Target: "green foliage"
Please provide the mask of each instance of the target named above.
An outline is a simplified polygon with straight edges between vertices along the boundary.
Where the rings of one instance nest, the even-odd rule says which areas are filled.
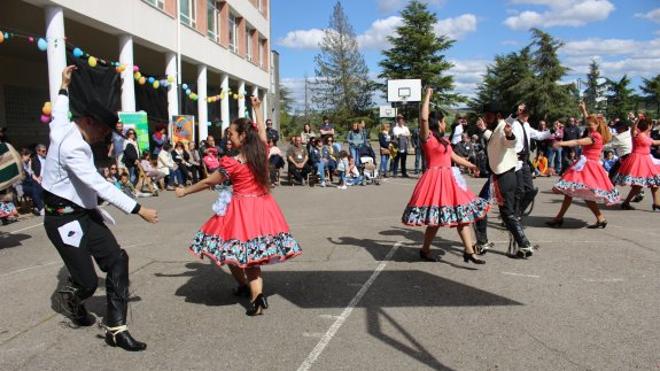
[[[587,75],[586,89],[584,93],[584,100],[587,106],[587,111],[598,113],[603,112],[605,108],[603,102],[598,102],[598,98],[602,97],[607,84],[597,82],[601,77],[598,63],[594,60],[591,61],[589,73]]]
[[[643,79],[643,84],[640,88],[644,94],[644,97],[646,101],[655,105],[656,107],[656,116],[660,115],[660,73],[652,79]]]
[[[320,45],[320,52],[315,58],[316,66],[315,70],[316,80],[312,87],[312,101],[320,110],[345,115],[353,115],[363,112],[371,107],[374,86],[368,77],[368,69],[362,55],[359,51],[355,34],[340,2],[337,2],[335,6],[323,39]]]
[[[417,0],[413,0],[400,12],[404,23],[396,29],[396,34],[387,37],[392,47],[383,51],[384,59],[378,63],[382,70],[379,77],[383,79],[422,79],[422,86],[432,86],[435,91],[433,103],[449,106],[462,100],[460,96],[453,92],[453,77],[446,73],[452,66],[443,53],[453,45],[454,41],[449,39],[445,36],[438,37],[434,31],[434,26],[437,21],[436,15],[428,10],[427,5]],[[386,86],[381,87],[386,93]]]
[[[627,113],[634,108],[634,104],[633,93],[629,86],[630,80],[626,74],[620,80],[616,81],[608,79],[607,115],[608,117],[613,118],[617,117],[623,119],[627,118]]]

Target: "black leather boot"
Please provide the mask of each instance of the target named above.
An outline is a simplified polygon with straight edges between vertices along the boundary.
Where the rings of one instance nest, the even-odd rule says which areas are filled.
[[[521,222],[513,215],[509,215],[503,217],[506,227],[513,237],[517,245],[519,250],[524,256],[519,257],[527,257],[533,255],[533,249],[531,244],[527,238],[524,232]]]
[[[143,351],[148,346],[144,343],[136,340],[130,334],[126,325],[128,298],[128,256],[124,250],[122,250],[118,259],[108,272],[106,279],[107,305],[106,324],[105,328],[106,330],[105,340],[108,345],[115,347],[119,347],[128,351]]]
[[[82,296],[86,296],[85,298],[91,296],[85,294],[84,290],[76,286],[69,277],[69,283],[64,287],[57,291],[60,298],[60,303],[63,314],[69,318],[74,325],[87,327],[96,323],[96,318],[87,311],[82,301],[84,299]]]

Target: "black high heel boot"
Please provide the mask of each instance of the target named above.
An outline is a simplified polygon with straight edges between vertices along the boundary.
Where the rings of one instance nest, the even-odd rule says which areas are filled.
[[[246,312],[246,315],[250,316],[254,316],[263,314],[263,310],[268,308],[268,303],[266,298],[263,294],[259,294],[255,299],[255,300],[251,302],[249,307]]]
[[[621,209],[624,210],[634,210],[636,209],[629,204],[630,203],[625,202],[621,204]]]
[[[550,221],[545,222],[546,225],[553,228],[559,228],[563,225],[564,219],[562,218],[558,219],[554,219]]]
[[[435,258],[430,255],[430,253],[424,253],[424,252],[420,250],[420,259],[424,261],[432,262],[436,262],[439,261],[439,257]]]
[[[243,297],[248,297],[250,294],[250,290],[248,285],[240,285],[238,286],[232,290],[232,292],[234,296]]]
[[[466,252],[464,252],[463,255],[464,262],[467,263],[470,261],[475,264],[484,264],[487,263],[483,260],[476,258],[475,259],[475,254],[470,254]]]
[[[113,347],[119,347],[125,350],[130,351],[144,351],[147,347],[146,343],[141,342],[134,339],[128,331],[127,325],[121,325],[114,327],[105,327],[106,331],[105,340],[107,344]]]
[[[653,204],[652,207],[652,209],[653,211],[660,210],[660,205]]]
[[[71,320],[74,325],[82,327],[90,326],[96,323],[96,320],[94,316],[88,313],[78,294],[79,290],[70,283],[70,284],[63,288],[57,292],[60,297],[62,310],[67,317]]]
[[[600,228],[605,229],[608,223],[607,220],[602,220],[604,221],[598,221],[594,224],[587,226],[588,229],[598,229]]]

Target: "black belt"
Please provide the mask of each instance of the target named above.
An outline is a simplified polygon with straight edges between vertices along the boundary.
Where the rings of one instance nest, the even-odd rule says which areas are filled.
[[[53,216],[65,215],[90,211],[76,204],[71,201],[58,196],[51,193],[47,191],[44,191],[45,214]]]

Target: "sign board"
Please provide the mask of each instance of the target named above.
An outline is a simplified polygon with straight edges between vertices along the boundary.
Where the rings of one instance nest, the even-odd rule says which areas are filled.
[[[119,119],[124,125],[124,130],[131,128],[136,131],[138,145],[140,153],[144,151],[149,151],[150,138],[148,124],[148,114],[144,111],[139,111],[137,112],[118,112]]]
[[[190,115],[177,115],[172,117],[169,133],[172,139],[172,143],[175,144],[179,142],[183,142],[186,146],[190,142],[194,142],[194,129],[195,121],[194,116]]]
[[[421,79],[402,79],[398,80],[388,80],[388,96],[387,98],[389,102],[417,102],[421,101]]]
[[[380,106],[379,109],[380,112],[379,117],[382,118],[394,118],[396,117],[397,109],[389,106]]]

